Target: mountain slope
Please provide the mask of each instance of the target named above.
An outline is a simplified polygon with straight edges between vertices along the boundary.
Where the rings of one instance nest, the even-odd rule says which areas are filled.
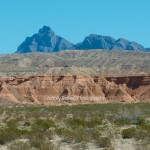
[[[41,29],[40,29],[38,33],[33,35],[32,37],[27,37],[25,41],[19,46],[16,52],[16,53],[20,53],[35,52],[56,52],[60,50],[63,50],[68,49],[73,46],[72,44],[63,38],[59,36],[55,35],[54,31],[49,27],[45,26]]]
[[[117,40],[113,39],[113,38],[108,36],[104,36],[92,34],[92,35],[87,36],[84,40],[83,42],[79,43],[74,46],[76,50],[77,49],[98,49],[115,50],[145,50],[145,48],[141,45],[135,42],[131,42],[125,39],[121,38]]]

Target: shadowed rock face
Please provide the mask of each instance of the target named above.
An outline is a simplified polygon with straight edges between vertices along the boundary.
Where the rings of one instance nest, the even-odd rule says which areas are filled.
[[[124,84],[125,83],[126,84],[128,88],[137,89],[141,86],[146,86],[150,85],[150,77],[148,76],[132,76],[128,77],[107,77],[106,79],[111,82],[113,81],[114,82],[119,85],[120,84]]]
[[[41,29],[40,29],[38,33],[33,35],[32,37],[27,37],[25,41],[19,46],[16,53],[20,53],[37,52],[56,52],[60,50],[63,50],[71,48],[73,45],[69,42],[63,38],[59,36],[55,35],[54,31],[49,27],[45,26]]]
[[[95,77],[87,76],[75,76],[69,75],[67,76],[33,76],[26,78],[22,78],[6,79],[0,82],[1,84],[0,98],[9,99],[16,102],[30,102],[51,105],[73,104],[86,103],[95,103],[118,102],[126,102],[145,101],[150,101],[150,96],[149,92],[150,88],[150,76],[139,76],[133,77],[135,76],[121,77],[106,77],[106,78],[99,76]],[[78,97],[88,97],[88,99],[81,99]],[[97,99],[92,99],[93,97],[97,97]],[[63,99],[64,96],[68,99]],[[73,100],[70,98],[75,98]]]
[[[113,82],[118,85],[125,85],[127,87],[126,90],[131,96],[132,98],[142,101],[150,101],[150,76],[145,76],[141,75],[143,76],[137,76],[121,77],[107,77],[106,79],[111,82]]]

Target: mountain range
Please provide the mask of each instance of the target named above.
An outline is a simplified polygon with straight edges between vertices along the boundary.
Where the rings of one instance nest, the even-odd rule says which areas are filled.
[[[85,38],[82,42],[75,44],[73,44],[67,40],[60,36],[56,35],[54,31],[49,27],[47,26],[42,26],[44,27],[40,29],[38,33],[30,37],[27,37],[24,42],[20,45],[19,46],[16,52],[17,53],[39,52],[57,52],[63,50],[71,49],[76,50],[92,50],[96,49],[115,50],[121,50],[140,51],[150,51],[150,48],[143,48],[145,47],[136,42],[132,42],[122,38],[120,38],[117,40],[109,36],[104,36],[93,34],[90,35],[86,37]]]

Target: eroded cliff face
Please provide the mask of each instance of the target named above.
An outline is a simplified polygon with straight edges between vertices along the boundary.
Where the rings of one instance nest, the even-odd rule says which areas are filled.
[[[150,101],[150,76],[140,76],[118,77],[104,77],[100,76],[95,77],[89,76],[78,76],[74,75],[58,76],[51,76],[45,75],[47,76],[32,76],[25,78],[20,78],[6,79],[0,80],[0,98],[11,100],[15,102],[35,103],[39,104],[54,105],[72,104],[85,103],[98,103],[119,102],[127,102],[146,101]]]
[[[140,75],[142,76],[137,76],[121,77],[109,77],[105,78],[110,82],[113,82],[118,85],[126,85],[126,91],[130,94],[133,99],[141,101],[150,101],[150,76],[148,75]]]

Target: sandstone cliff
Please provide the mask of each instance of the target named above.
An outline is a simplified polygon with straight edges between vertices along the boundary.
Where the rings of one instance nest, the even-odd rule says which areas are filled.
[[[146,101],[150,101],[150,76],[138,76],[116,77],[107,77],[97,76],[91,77],[93,76],[67,75],[56,76],[48,75],[39,76],[32,76],[24,78],[16,78],[6,79],[0,80],[0,98],[11,100],[15,102],[20,102],[40,104],[55,105],[71,104],[88,103],[98,103],[119,102],[131,102]]]

